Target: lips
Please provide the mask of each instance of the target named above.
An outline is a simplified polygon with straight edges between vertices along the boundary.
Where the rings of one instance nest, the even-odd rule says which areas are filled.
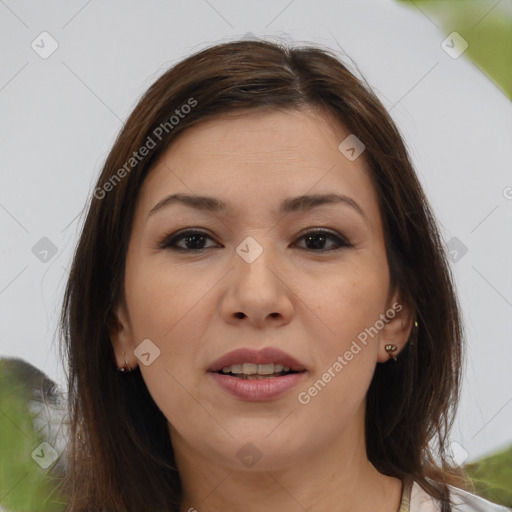
[[[287,367],[292,371],[297,372],[301,372],[306,370],[305,366],[290,355],[277,348],[268,347],[260,350],[256,350],[247,348],[239,349],[230,352],[222,356],[211,364],[207,370],[210,372],[219,372],[224,368],[233,365],[242,365],[245,363],[251,363],[256,365],[275,364]]]
[[[270,401],[278,398],[295,388],[307,378],[307,371],[304,365],[288,354],[278,349],[269,347],[258,351],[251,349],[238,349],[224,355],[211,364],[207,374],[220,389],[237,399],[246,402],[255,402]]]

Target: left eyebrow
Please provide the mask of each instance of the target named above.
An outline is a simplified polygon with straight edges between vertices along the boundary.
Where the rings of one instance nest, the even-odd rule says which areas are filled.
[[[369,221],[364,211],[355,200],[346,195],[334,194],[315,194],[311,195],[304,195],[288,198],[282,201],[279,212],[282,214],[288,214],[294,212],[302,212],[324,204],[331,204],[335,203],[347,205],[356,211],[367,221]],[[212,197],[179,193],[167,196],[161,200],[149,211],[148,216],[149,217],[159,210],[172,204],[178,203],[198,210],[222,213],[229,210],[229,204],[222,200]]]

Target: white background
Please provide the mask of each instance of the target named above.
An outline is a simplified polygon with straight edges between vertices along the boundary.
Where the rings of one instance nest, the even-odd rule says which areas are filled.
[[[449,33],[442,30],[423,11],[387,0],[341,2],[337,0],[315,1],[149,1],[145,2],[84,0],[38,2],[2,0],[0,4],[0,174],[0,264],[0,355],[24,358],[62,384],[64,379],[58,356],[56,331],[61,298],[74,246],[83,220],[84,207],[115,136],[142,93],[166,69],[189,54],[211,44],[239,38],[250,32],[258,36],[301,43],[314,42],[334,49],[347,61],[340,48],[353,59],[398,125],[406,141],[419,176],[439,221],[446,242],[456,236],[469,250],[453,267],[467,331],[468,359],[460,408],[452,438],[469,453],[469,460],[494,451],[512,442],[512,303],[511,240],[512,202],[504,191],[512,185],[512,103],[489,78],[463,56],[453,60],[440,46]],[[46,30],[58,43],[58,50],[44,60],[30,46]],[[49,238],[59,251],[45,263],[36,258],[31,249],[43,236]],[[474,2],[475,23],[485,16],[495,2]]]

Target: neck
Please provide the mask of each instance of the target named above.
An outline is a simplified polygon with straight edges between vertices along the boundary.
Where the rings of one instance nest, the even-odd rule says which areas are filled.
[[[234,511],[254,512],[267,509],[285,512],[299,511],[318,512],[328,510],[339,512],[365,512],[369,510],[377,512],[395,512],[399,509],[402,490],[401,480],[379,473],[367,459],[364,436],[361,429],[340,437],[338,441],[320,444],[310,453],[302,452],[296,461],[291,454],[275,464],[271,470],[257,471],[257,465],[252,469],[242,471],[221,465],[197,452],[174,431],[171,436],[182,485],[182,499],[180,512],[201,512]]]

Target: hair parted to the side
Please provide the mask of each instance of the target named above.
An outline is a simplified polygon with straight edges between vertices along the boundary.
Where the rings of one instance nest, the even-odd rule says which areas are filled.
[[[373,91],[347,68],[333,51],[313,45],[293,46],[261,40],[241,41],[213,45],[179,62],[159,78],[143,96],[118,135],[97,182],[70,271],[61,314],[62,348],[68,363],[71,433],[66,487],[70,497],[69,511],[132,511],[179,510],[180,483],[165,418],[152,399],[138,369],[126,375],[115,371],[115,358],[107,329],[113,307],[123,300],[124,269],[135,204],[141,186],[153,164],[180,132],[206,119],[264,109],[320,108],[361,140],[381,212],[392,288],[420,325],[394,363],[378,364],[367,395],[366,421],[367,457],[381,473],[402,479],[411,477],[443,504],[442,511],[449,511],[449,484],[467,488],[469,484],[461,472],[447,465],[445,451],[459,396],[463,351],[463,329],[454,284],[435,219],[414,171],[398,129]],[[169,118],[184,105],[191,105],[172,127]],[[142,146],[151,147],[142,157]],[[127,166],[136,153],[138,160]],[[148,144],[148,136],[156,143]]]

